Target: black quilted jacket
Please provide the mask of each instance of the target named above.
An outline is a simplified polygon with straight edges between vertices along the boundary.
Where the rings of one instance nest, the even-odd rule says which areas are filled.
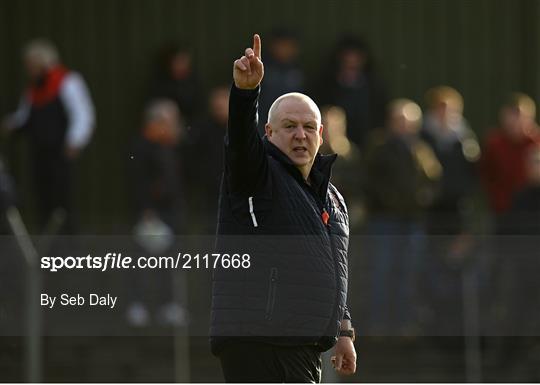
[[[230,114],[228,131],[225,140],[225,170],[221,188],[217,245],[218,252],[250,254],[249,268],[216,268],[213,279],[211,329],[210,333],[213,353],[218,353],[221,346],[234,338],[285,345],[317,345],[322,352],[335,344],[340,320],[350,318],[346,305],[347,283],[348,216],[344,200],[335,187],[329,182],[332,165],[337,155],[318,155],[310,175],[311,186],[305,183],[300,172],[282,152],[266,139],[261,140],[256,130],[258,90],[249,91],[236,89],[233,85],[229,105]],[[323,218],[327,212],[329,217],[325,225]]]

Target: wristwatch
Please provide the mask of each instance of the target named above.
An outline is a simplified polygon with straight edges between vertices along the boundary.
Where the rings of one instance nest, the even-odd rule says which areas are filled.
[[[354,328],[349,328],[351,329],[344,330],[340,330],[339,333],[339,337],[350,337],[353,343],[355,340],[355,332]]]

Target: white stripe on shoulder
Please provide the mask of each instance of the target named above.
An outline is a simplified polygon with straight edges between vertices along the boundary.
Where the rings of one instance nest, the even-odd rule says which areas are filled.
[[[256,217],[254,211],[253,201],[253,197],[251,195],[248,200],[249,204],[249,210],[253,224],[254,227],[258,227],[258,225]]]

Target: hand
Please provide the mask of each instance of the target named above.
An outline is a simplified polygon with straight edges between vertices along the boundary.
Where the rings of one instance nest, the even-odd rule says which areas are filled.
[[[350,337],[339,337],[338,341],[335,348],[335,356],[332,357],[331,360],[335,370],[340,374],[347,375],[353,375],[356,371],[356,360],[357,358],[353,342]]]
[[[259,35],[255,34],[253,38],[253,48],[247,48],[245,51],[245,55],[235,61],[233,67],[233,77],[236,87],[242,89],[254,89],[259,85],[263,78],[264,74],[264,66],[261,60],[261,40]]]

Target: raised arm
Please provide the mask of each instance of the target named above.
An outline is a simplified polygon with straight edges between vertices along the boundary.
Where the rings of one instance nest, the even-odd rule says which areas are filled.
[[[264,75],[264,68],[261,58],[261,38],[256,34],[253,38],[253,48],[247,48],[244,55],[235,61],[233,67],[233,75],[234,83],[232,87],[229,103],[229,119],[225,142],[225,165],[229,186],[233,192],[249,194],[254,193],[266,176],[267,163],[262,142],[257,131],[257,115],[259,88],[260,83]]]

